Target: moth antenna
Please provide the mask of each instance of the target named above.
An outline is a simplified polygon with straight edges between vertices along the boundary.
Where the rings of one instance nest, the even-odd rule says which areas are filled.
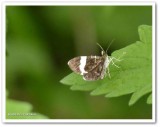
[[[105,51],[99,43],[96,44],[99,46],[105,53]]]
[[[107,49],[106,50],[106,54],[108,50],[111,45],[114,41],[116,39],[113,39],[110,43]]]

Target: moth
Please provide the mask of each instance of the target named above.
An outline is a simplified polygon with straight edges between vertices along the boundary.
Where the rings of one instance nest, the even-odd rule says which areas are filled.
[[[116,59],[117,61],[121,61],[120,60],[113,57],[108,56],[107,53],[107,49],[105,52],[104,49],[97,43],[102,50],[101,53],[102,56],[79,56],[72,59],[68,61],[68,64],[71,70],[76,73],[82,75],[84,80],[91,81],[93,81],[103,79],[108,73],[109,78],[111,78],[109,70],[109,66],[111,62],[114,65],[119,68],[113,61],[113,59]]]

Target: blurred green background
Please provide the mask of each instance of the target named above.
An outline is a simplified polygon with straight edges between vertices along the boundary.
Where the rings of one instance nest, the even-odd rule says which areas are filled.
[[[137,103],[130,107],[128,106],[128,102],[131,95],[129,95],[113,98],[106,98],[103,96],[91,96],[89,92],[77,91],[71,91],[68,86],[63,85],[59,81],[71,72],[67,64],[68,60],[76,56],[83,55],[100,55],[100,49],[96,44],[97,42],[101,44],[104,49],[107,49],[108,45],[113,39],[115,40],[109,49],[109,54],[115,50],[119,49],[139,40],[138,31],[138,26],[143,24],[152,25],[152,6],[6,6],[6,26],[7,30],[6,37],[6,48],[7,52],[6,59],[6,88],[8,91],[8,98],[16,100],[23,101],[30,103],[33,107],[32,111],[40,113],[51,119],[72,119],[81,118],[86,119],[90,118],[103,119],[148,119],[152,118],[152,106],[147,104],[146,103],[146,96],[140,99]]]

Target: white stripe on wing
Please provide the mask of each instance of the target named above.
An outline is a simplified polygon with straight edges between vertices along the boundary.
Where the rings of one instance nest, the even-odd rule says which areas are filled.
[[[80,59],[80,64],[79,68],[81,72],[81,76],[82,75],[85,73],[89,73],[84,70],[86,64],[87,58],[87,56],[81,56]]]

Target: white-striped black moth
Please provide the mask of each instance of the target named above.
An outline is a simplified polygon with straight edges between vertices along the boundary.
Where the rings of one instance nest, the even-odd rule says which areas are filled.
[[[106,75],[107,74],[111,78],[109,70],[109,67],[110,63],[111,63],[118,68],[119,68],[113,61],[114,58],[116,61],[120,61],[120,59],[115,59],[117,58],[113,57],[107,55],[107,51],[108,50],[107,48],[106,53],[103,48],[98,44],[102,50],[101,52],[102,56],[82,56],[76,57],[68,61],[68,64],[71,70],[76,73],[82,75],[84,80],[91,81],[100,80],[98,79],[103,79]],[[107,73],[106,72],[107,70]]]

